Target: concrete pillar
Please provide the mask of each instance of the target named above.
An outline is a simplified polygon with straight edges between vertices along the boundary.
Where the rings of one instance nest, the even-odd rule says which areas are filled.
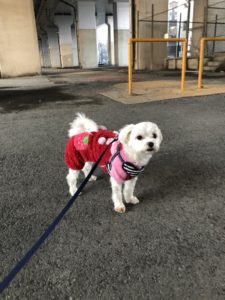
[[[109,26],[109,62],[111,65],[115,65],[115,54],[114,37],[114,23],[113,16],[108,16],[107,19],[107,23]]]
[[[106,1],[104,0],[96,0],[96,4],[97,20],[97,26],[104,24],[106,20]]]
[[[204,15],[205,7],[207,7],[207,4],[208,0],[202,0],[200,1],[194,1],[194,5],[193,22],[202,22],[202,24],[197,24],[193,23],[192,34],[192,35],[191,56],[196,57],[200,56],[199,55],[199,47],[200,39],[203,35],[204,29]]]
[[[47,31],[43,29],[40,29],[39,31],[40,43],[41,53],[40,51],[41,59],[41,66],[44,67],[51,67],[51,61],[49,45],[48,36]]]
[[[72,45],[73,61],[73,65],[75,66],[79,66],[78,53],[78,43],[77,39],[76,28],[75,29],[76,24],[74,24],[71,26],[72,40]]]
[[[97,27],[97,46],[98,60],[98,64],[102,64],[105,65],[109,63],[109,54],[108,56],[109,50],[109,28],[107,24],[102,24],[98,26]]]
[[[78,27],[79,25],[78,34],[79,38],[78,40],[80,52],[80,62],[82,67],[85,68],[93,68],[98,66],[97,59],[97,54],[96,33],[96,29],[95,6],[95,2],[91,1],[78,1]]]
[[[48,26],[46,29],[48,37],[49,51],[51,63],[51,67],[61,67],[60,51],[59,44],[58,28],[53,26]]]
[[[0,0],[0,67],[1,77],[8,77],[17,76],[38,74],[41,72],[40,59],[39,53],[36,27],[34,13],[33,0],[25,0],[21,1],[15,0]]]
[[[72,39],[71,25],[73,24],[73,17],[70,15],[55,15],[54,20],[59,30],[59,41],[60,45],[61,63],[63,68],[66,67],[70,67],[74,66],[73,61]]]
[[[42,48],[42,41],[39,35],[38,40],[39,53],[40,59],[40,63],[42,67],[44,63],[43,61]]]
[[[129,3],[127,2],[116,2],[118,3],[114,3],[114,26],[115,26],[114,30],[115,36],[114,34],[115,41],[114,39],[115,45],[115,64],[119,66],[127,66],[128,64],[127,54],[128,52],[128,40],[130,37],[130,31],[129,10]]]

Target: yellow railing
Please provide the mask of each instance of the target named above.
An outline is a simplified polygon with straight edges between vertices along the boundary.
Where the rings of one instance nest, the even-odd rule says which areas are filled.
[[[202,37],[200,41],[200,57],[199,64],[198,81],[198,88],[202,88],[203,87],[202,84],[203,64],[204,66],[204,48],[205,42],[210,41],[225,41],[225,37],[214,37],[216,38],[208,37]]]
[[[185,38],[138,38],[137,38],[130,38],[128,41],[128,89],[129,95],[132,95],[132,62],[133,58],[132,47],[132,43],[139,42],[181,42],[182,44],[182,62],[181,81],[181,90],[184,91],[185,78],[186,64],[187,41]]]

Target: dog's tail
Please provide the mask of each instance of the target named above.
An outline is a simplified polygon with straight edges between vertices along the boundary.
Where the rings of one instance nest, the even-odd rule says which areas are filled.
[[[78,113],[77,112],[76,117],[70,124],[70,128],[68,132],[69,137],[71,137],[77,134],[84,132],[89,132],[98,131],[98,125],[92,120],[87,117],[86,116],[86,115],[82,113]]]

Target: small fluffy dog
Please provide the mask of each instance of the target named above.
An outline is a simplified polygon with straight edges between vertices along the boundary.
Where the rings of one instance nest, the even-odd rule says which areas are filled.
[[[123,200],[123,196],[126,203],[136,204],[140,202],[134,195],[134,190],[138,174],[142,172],[155,152],[159,150],[163,138],[160,130],[157,125],[151,122],[142,122],[135,125],[133,124],[127,125],[118,132],[120,133],[109,131],[103,126],[99,126],[92,120],[88,118],[83,114],[78,113],[74,121],[70,123],[69,136],[69,140],[66,145],[65,154],[65,162],[69,168],[69,172],[66,178],[69,186],[69,191],[72,196],[77,191],[77,180],[80,172],[82,171],[86,177],[91,169],[92,163],[97,161],[103,151],[108,147],[106,152],[99,165],[103,170],[110,175],[112,191],[112,197],[115,211],[119,213],[124,213],[126,209]],[[90,180],[97,180],[96,176],[92,176]],[[122,189],[124,183],[124,189]]]

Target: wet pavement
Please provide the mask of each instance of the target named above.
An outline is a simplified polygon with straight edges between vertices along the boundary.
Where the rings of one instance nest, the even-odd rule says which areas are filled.
[[[161,150],[152,160],[138,180],[136,193],[140,200],[140,205],[128,207],[126,214],[118,215],[113,210],[109,178],[98,169],[98,180],[90,183],[60,224],[27,265],[17,276],[1,296],[4,299],[174,299],[197,299],[212,300],[225,298],[225,203],[224,199],[225,153],[225,94],[159,101],[140,104],[127,105],[111,100],[101,94],[116,83],[126,82],[127,76],[126,70],[109,70],[84,72],[67,70],[63,71],[46,71],[44,77],[39,80],[27,78],[0,80],[0,276],[1,280],[43,232],[68,201],[69,197],[65,178],[67,171],[63,159],[68,127],[76,112],[83,112],[98,122],[113,130],[117,130],[126,124],[149,120],[157,123],[161,129],[164,137]],[[139,80],[162,77],[157,74],[137,74],[135,80]]]

